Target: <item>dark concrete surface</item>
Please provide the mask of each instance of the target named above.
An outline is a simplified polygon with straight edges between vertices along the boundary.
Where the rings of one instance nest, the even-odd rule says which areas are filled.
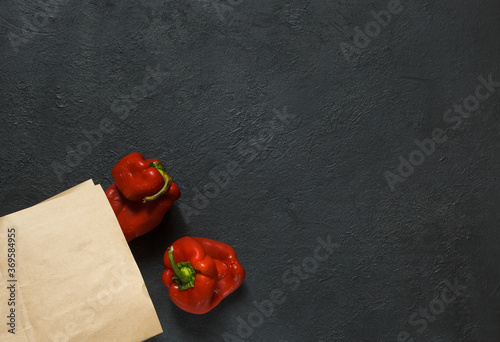
[[[0,128],[1,216],[22,209],[90,178],[106,187],[111,183],[110,169],[121,157],[133,151],[163,160],[183,195],[156,230],[130,243],[165,332],[150,341],[500,341],[499,119],[500,107],[500,2],[496,1],[339,1],[250,1],[246,0],[132,1],[17,0],[0,2]],[[233,245],[248,275],[242,287],[207,315],[194,316],[175,308],[160,280],[163,254],[171,242],[185,235],[210,237]]]

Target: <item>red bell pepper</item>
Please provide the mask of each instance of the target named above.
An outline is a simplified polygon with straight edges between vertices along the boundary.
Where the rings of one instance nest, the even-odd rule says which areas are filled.
[[[179,189],[166,172],[162,164],[157,159],[150,159],[146,160],[138,153],[133,153],[120,160],[111,171],[115,181],[105,192],[127,241],[128,242],[150,231],[160,224],[164,216],[181,194]],[[162,179],[159,183],[158,178]]]
[[[117,188],[128,200],[135,201],[142,200],[145,202],[152,201],[168,190],[170,180],[162,164],[156,159],[145,159],[143,155],[137,152],[133,152],[120,160],[112,169],[111,173]]]
[[[172,301],[183,310],[195,314],[203,314],[209,311],[219,304],[222,300],[238,288],[242,283],[245,277],[245,271],[237,259],[234,249],[227,244],[209,239],[197,237],[183,237],[173,243],[164,255],[164,264],[166,268],[162,275],[162,281],[169,290],[169,295]]]

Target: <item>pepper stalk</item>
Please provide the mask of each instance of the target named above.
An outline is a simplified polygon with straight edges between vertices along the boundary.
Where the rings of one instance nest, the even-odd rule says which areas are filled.
[[[150,162],[149,165],[157,169],[158,171],[162,176],[165,182],[162,188],[156,194],[149,196],[148,196],[143,199],[143,203],[148,203],[153,201],[158,198],[164,194],[169,190],[172,180],[172,178],[168,175],[164,166],[159,162]]]
[[[173,251],[173,246],[168,247],[168,256],[172,269],[174,273],[173,279],[179,287],[180,290],[186,290],[190,288],[194,287],[195,277],[196,272],[195,270],[189,261],[176,263],[174,258]]]

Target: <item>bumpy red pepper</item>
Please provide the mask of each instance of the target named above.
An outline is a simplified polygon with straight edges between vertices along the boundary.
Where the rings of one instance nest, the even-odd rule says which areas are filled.
[[[197,237],[183,237],[172,244],[164,255],[164,264],[166,268],[162,275],[162,281],[169,289],[169,295],[172,301],[183,310],[195,314],[203,314],[209,311],[219,304],[222,300],[238,288],[242,283],[245,277],[245,271],[237,259],[234,249],[227,244],[209,239]]]
[[[128,200],[135,201],[143,200],[145,202],[151,201],[157,198],[167,191],[171,181],[162,164],[156,159],[145,159],[143,155],[137,152],[133,152],[120,160],[113,168],[111,172],[116,186],[119,190]]]
[[[156,159],[146,159],[140,154],[135,152],[121,159],[112,170],[112,174],[115,181],[105,192],[127,241],[128,242],[150,231],[159,225],[167,211],[171,208],[173,202],[179,198],[181,194],[179,189],[166,172],[162,164]]]

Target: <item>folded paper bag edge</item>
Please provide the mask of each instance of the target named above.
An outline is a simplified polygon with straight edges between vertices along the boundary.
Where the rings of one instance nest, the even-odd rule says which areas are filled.
[[[69,194],[77,190],[81,190],[83,188],[90,188],[90,187],[95,185],[92,178],[88,180],[83,182],[68,189],[49,198],[37,204],[36,205],[49,201],[56,199]]]

